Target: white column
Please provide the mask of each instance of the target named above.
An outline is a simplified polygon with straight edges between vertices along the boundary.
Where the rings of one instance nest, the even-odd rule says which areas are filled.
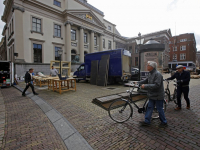
[[[94,31],[91,31],[90,34],[91,34],[90,43],[90,53],[93,53],[94,51]]]
[[[99,41],[100,39],[99,44],[99,51],[103,51],[103,38],[101,34],[99,36]]]
[[[15,48],[14,47],[15,51],[16,52],[18,53],[18,57],[16,58],[20,59],[24,59],[25,61],[24,50],[24,38],[23,34],[24,36],[23,31],[24,33],[23,24],[23,13],[19,10],[16,9],[14,12],[15,17],[14,21],[14,25],[15,41],[15,46],[14,44]]]
[[[66,55],[66,61],[70,61],[71,63],[71,25],[68,21],[66,24],[65,30],[66,28],[65,35],[65,49],[67,54]]]
[[[80,59],[81,64],[83,61],[84,63],[84,31],[82,27],[80,27],[80,35],[79,40],[80,38],[79,43],[80,41],[79,45]]]

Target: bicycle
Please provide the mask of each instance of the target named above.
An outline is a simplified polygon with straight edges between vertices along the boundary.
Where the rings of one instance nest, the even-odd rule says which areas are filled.
[[[145,102],[141,108],[132,100],[132,97],[139,94],[140,95],[146,95],[146,93],[142,93],[140,92],[141,90],[140,86],[136,85],[133,84],[133,87],[131,91],[129,90],[127,90],[127,93],[129,93],[128,101],[127,99],[120,98],[122,99],[118,99],[111,103],[108,110],[109,115],[112,120],[118,123],[122,123],[128,120],[129,120],[130,116],[132,119],[133,113],[133,108],[131,104],[132,103],[138,109],[138,113],[145,113],[147,109],[149,101],[149,100],[150,99],[146,98]],[[164,103],[163,107],[165,113],[166,110],[166,106],[167,108],[166,102],[164,99]],[[153,113],[158,113],[156,107],[155,107],[153,111]],[[137,88],[137,92],[133,90],[136,88]]]
[[[175,83],[173,84],[175,88],[174,89],[174,93],[171,95],[169,88],[169,80],[165,80],[167,79],[163,80],[167,82],[167,86],[165,90],[165,99],[167,99],[167,101],[165,102],[169,103],[170,101],[174,101],[174,102],[177,106],[177,82],[174,80]]]

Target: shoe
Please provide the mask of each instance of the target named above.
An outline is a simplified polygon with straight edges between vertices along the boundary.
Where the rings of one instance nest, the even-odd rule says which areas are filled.
[[[38,93],[34,93],[34,95],[40,95]]]
[[[27,95],[22,93],[22,96],[26,96]]]
[[[187,105],[186,109],[190,109],[190,105]]]
[[[159,127],[163,128],[161,127],[167,127],[169,125],[166,123],[160,123]]]
[[[177,107],[173,110],[181,110],[181,107]]]
[[[144,120],[143,122],[139,122],[141,126],[150,126],[150,124],[145,122]]]

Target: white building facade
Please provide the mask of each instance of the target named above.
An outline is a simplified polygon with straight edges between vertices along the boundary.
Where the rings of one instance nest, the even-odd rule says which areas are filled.
[[[1,18],[6,24],[2,33],[6,42],[7,59],[16,63],[16,73],[21,76],[30,68],[34,68],[36,72],[41,71],[48,75],[50,66],[49,65],[51,60],[60,60],[58,53],[59,48],[63,50],[62,59],[64,61],[68,61],[72,62],[72,71],[75,71],[78,65],[84,62],[84,54],[119,48],[125,48],[129,50],[131,45],[134,51],[135,48],[135,40],[139,37],[127,38],[120,35],[116,28],[116,25],[104,19],[104,13],[88,3],[86,0],[13,0],[4,0],[5,9]],[[172,34],[165,29],[164,31],[146,35],[144,40],[147,40],[154,36],[164,37],[163,41],[168,40],[168,37]],[[136,67],[136,63],[137,53],[133,53],[133,61],[132,65]],[[14,54],[18,54],[17,58]],[[167,46],[165,50],[168,50]]]

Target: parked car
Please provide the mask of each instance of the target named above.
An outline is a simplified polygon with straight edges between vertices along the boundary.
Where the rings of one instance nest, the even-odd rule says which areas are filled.
[[[139,73],[139,69],[137,68],[131,68],[131,75],[134,75]]]

